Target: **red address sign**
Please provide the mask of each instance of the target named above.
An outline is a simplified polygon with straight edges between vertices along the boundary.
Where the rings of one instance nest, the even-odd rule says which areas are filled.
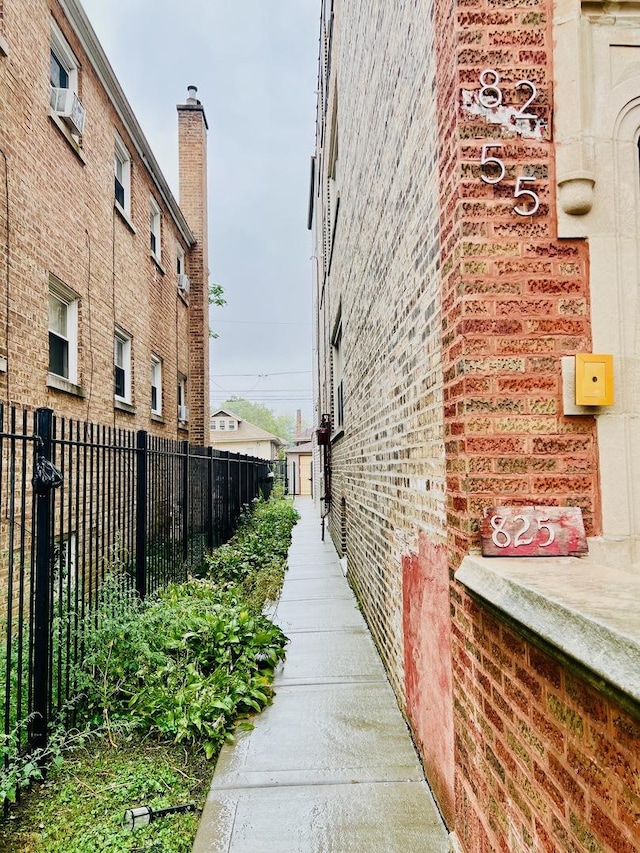
[[[523,507],[491,507],[486,509],[481,524],[481,544],[483,556],[578,556],[587,554],[588,550],[581,510],[576,507],[560,507],[527,506]]]

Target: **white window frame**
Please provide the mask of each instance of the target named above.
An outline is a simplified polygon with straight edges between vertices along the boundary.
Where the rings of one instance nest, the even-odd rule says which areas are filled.
[[[233,420],[229,420],[228,423],[228,429],[229,431],[233,431],[236,430],[236,422]]]
[[[176,271],[177,275],[186,274],[185,259],[185,253],[181,245],[178,242],[176,245]]]
[[[75,531],[71,531],[55,538],[54,545],[53,569],[58,575],[58,579],[61,573],[63,578],[66,582],[73,582],[76,577],[77,551],[76,536]]]
[[[130,217],[131,193],[131,159],[128,151],[121,138],[116,133],[114,145],[114,204],[125,216]],[[117,178],[123,189],[124,203],[120,204],[115,193],[115,180]],[[118,176],[118,165],[120,165],[121,175],[121,180]]]
[[[50,50],[67,73],[69,86],[61,88],[68,88],[77,95],[78,93],[78,73],[79,63],[58,25],[52,18],[50,33]]]
[[[344,425],[344,386],[343,381],[344,367],[343,334],[342,319],[340,318],[337,323],[332,342],[333,382],[333,427],[334,431],[338,431],[342,429]]]
[[[49,335],[54,335],[67,343],[67,376],[62,373],[56,373],[49,369],[49,373],[62,378],[73,384],[77,384],[78,374],[78,310],[79,300],[77,295],[56,278],[50,276],[48,296],[54,298],[66,308],[66,332],[65,335],[51,325],[50,303],[48,307],[49,314],[48,327]],[[49,345],[49,367],[51,367],[51,350]]]
[[[154,197],[150,195],[150,252],[153,258],[159,263],[161,258],[161,211]],[[154,238],[155,246],[155,250],[152,244],[152,237]]]
[[[114,332],[114,400],[130,404],[132,396],[132,338],[126,331],[117,326]],[[124,373],[124,395],[117,394],[115,388],[115,373],[116,367],[122,369]],[[118,343],[122,344],[122,364],[118,364]]]
[[[184,423],[187,420],[180,418],[179,414],[182,407],[186,408],[188,415],[187,390],[187,377],[183,374],[178,374],[177,393],[177,398],[178,420]]]
[[[162,359],[153,353],[151,359],[151,413],[155,415],[162,415]],[[153,390],[156,390],[155,406],[153,400]]]

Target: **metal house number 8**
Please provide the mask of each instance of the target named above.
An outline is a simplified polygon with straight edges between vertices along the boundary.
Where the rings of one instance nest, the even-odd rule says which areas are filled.
[[[503,92],[500,86],[500,75],[495,69],[486,69],[478,76],[481,86],[478,96],[478,102],[486,109],[494,109],[501,106],[503,102]],[[482,146],[481,163],[481,180],[490,185],[497,184],[505,177],[506,171],[504,163],[500,157],[491,153],[491,149],[502,149],[502,142],[487,143]],[[522,199],[521,203],[515,205],[513,209],[515,213],[521,216],[532,216],[537,212],[540,206],[540,198],[534,189],[527,188],[522,185],[535,182],[535,176],[527,175],[517,176],[514,192],[514,199]],[[526,111],[537,95],[537,90],[532,81],[522,79],[516,83],[515,88],[527,87],[531,93],[530,97],[515,115],[515,119],[537,119],[536,115]]]

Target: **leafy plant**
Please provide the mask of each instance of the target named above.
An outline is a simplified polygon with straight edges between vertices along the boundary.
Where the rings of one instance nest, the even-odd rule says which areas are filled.
[[[126,616],[101,622],[90,638],[83,691],[93,720],[103,722],[109,731],[113,721],[126,719],[139,730],[178,742],[185,741],[202,748],[208,757],[213,757],[228,734],[235,717],[260,710],[270,701],[273,670],[283,657],[286,639],[280,630],[264,617],[252,613],[233,590],[220,588],[212,581],[195,579],[185,584],[171,586],[151,602],[133,607]]]
[[[286,500],[257,501],[252,510],[244,513],[240,520],[236,534],[228,543],[217,549],[207,560],[207,575],[221,584],[240,586],[244,595],[251,599],[251,605],[261,610],[267,600],[274,600],[278,595],[286,564],[286,559],[291,538],[291,531],[299,516],[292,503]]]
[[[116,567],[100,587],[97,607],[78,620],[86,652],[85,663],[71,674],[79,691],[74,708],[61,708],[59,723],[45,751],[19,756],[19,729],[1,743],[5,758],[4,775],[0,774],[0,792],[13,801],[19,790],[42,778],[44,763],[52,770],[43,787],[27,795],[27,803],[37,797],[36,819],[29,808],[25,846],[19,846],[15,833],[7,849],[28,853],[60,853],[67,850],[72,836],[74,852],[140,850],[137,841],[121,837],[119,809],[145,801],[158,808],[180,801],[177,782],[165,780],[162,760],[135,770],[151,751],[176,756],[179,744],[190,764],[215,755],[238,719],[262,709],[271,701],[274,669],[284,656],[286,636],[261,613],[266,601],[274,599],[282,582],[290,536],[298,515],[290,502],[278,499],[267,502],[260,501],[244,516],[234,540],[209,559],[217,567],[212,576],[169,586],[164,592],[141,603],[125,574]],[[145,835],[145,849],[179,853],[189,850],[197,822],[192,815],[179,817]],[[64,725],[75,714],[88,728],[67,732]],[[138,738],[136,747],[123,747],[122,733]],[[88,742],[91,727],[104,735],[103,742]],[[82,757],[73,753],[63,766],[63,755],[82,745]],[[0,831],[0,850],[6,836],[7,823]],[[126,755],[121,769],[117,769],[123,749]],[[91,796],[82,796],[85,786]]]

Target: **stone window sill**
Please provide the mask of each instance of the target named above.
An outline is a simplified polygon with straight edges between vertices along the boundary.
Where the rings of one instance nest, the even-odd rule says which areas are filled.
[[[80,144],[77,138],[73,136],[69,128],[60,118],[56,112],[50,109],[49,114],[50,119],[60,132],[72,150],[81,162],[86,166],[87,161]]]
[[[136,411],[135,406],[122,400],[116,398],[114,401],[114,409],[128,414],[135,415]]]
[[[81,386],[71,382],[64,378],[52,373],[48,373],[46,383],[48,388],[63,392],[77,397],[84,398],[85,394],[84,390]]]
[[[132,233],[135,234],[136,230],[129,216],[122,206],[118,202],[114,200],[114,208],[120,217]]]
[[[468,555],[454,576],[477,599],[504,618],[531,642],[539,646],[635,715],[640,715],[640,620],[637,615],[640,598],[640,576],[572,557],[542,558],[493,558]]]

